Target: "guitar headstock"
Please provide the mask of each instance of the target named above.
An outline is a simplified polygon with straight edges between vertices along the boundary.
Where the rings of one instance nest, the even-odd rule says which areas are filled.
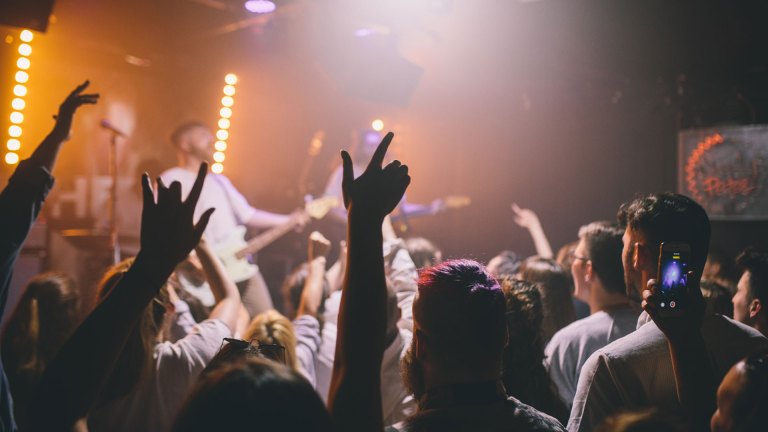
[[[305,211],[312,219],[321,219],[329,212],[340,205],[339,198],[332,196],[324,196],[307,202],[305,205]]]
[[[471,205],[471,198],[467,196],[461,195],[451,195],[444,198],[443,201],[445,208],[453,209],[465,207]]]

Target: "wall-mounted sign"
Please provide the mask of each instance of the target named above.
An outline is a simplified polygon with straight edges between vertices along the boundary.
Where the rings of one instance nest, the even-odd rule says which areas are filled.
[[[678,164],[678,191],[693,198],[706,209],[711,219],[718,220],[768,220],[768,125],[760,125],[687,130],[679,133],[678,142],[679,153]]]

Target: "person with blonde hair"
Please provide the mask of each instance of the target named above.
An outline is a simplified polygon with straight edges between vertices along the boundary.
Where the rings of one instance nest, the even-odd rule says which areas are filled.
[[[296,317],[292,322],[286,317],[275,310],[268,310],[254,317],[244,335],[244,339],[248,341],[257,341],[259,345],[279,345],[284,348],[286,365],[295,371],[300,372],[315,388],[317,383],[315,363],[321,340],[320,331],[320,324],[317,318],[318,310],[322,301],[325,279],[326,257],[330,249],[330,242],[318,231],[310,233],[308,251],[308,271],[297,310]]]

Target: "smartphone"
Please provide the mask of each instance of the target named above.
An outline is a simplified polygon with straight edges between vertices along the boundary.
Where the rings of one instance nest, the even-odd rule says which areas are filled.
[[[656,294],[659,298],[660,316],[680,316],[688,304],[687,291],[690,251],[690,247],[687,243],[671,242],[665,242],[660,245],[660,249],[658,269],[658,282]]]

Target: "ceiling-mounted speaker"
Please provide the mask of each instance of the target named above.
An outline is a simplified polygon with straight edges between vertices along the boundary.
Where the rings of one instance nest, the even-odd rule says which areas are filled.
[[[49,22],[49,17],[52,12],[54,0],[0,0],[0,24],[5,25],[24,28],[42,32],[46,32]]]

